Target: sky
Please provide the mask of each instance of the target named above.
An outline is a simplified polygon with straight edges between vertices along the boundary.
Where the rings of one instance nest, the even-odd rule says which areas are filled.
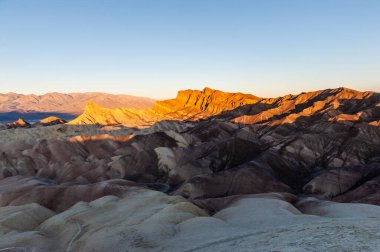
[[[0,0],[0,93],[10,92],[43,94],[49,92],[78,92],[95,91],[136,95],[160,99],[174,97],[179,89],[202,89],[206,86],[224,91],[250,93],[264,97],[273,97],[293,93],[345,86],[354,89],[380,91],[380,0],[336,0],[181,0]]]

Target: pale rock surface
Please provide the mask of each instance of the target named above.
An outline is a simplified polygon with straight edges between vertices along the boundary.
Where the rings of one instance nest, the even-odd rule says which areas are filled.
[[[36,251],[46,251],[46,249],[57,251],[231,251],[251,251],[253,247],[257,251],[300,251],[311,250],[324,251],[328,250],[343,251],[349,250],[362,251],[377,251],[380,245],[378,228],[380,213],[380,207],[361,204],[345,204],[329,202],[321,202],[315,199],[303,201],[303,210],[307,211],[306,205],[313,201],[316,206],[312,211],[305,214],[288,202],[264,194],[257,197],[249,195],[237,198],[222,210],[211,216],[204,211],[180,197],[167,196],[163,193],[136,188],[131,190],[122,198],[107,196],[89,203],[80,202],[71,208],[52,217],[49,211],[45,210],[46,214],[39,214],[40,218],[37,222],[46,219],[36,227],[27,220],[25,227],[11,227],[12,232],[0,230],[6,233],[0,237],[0,248],[18,247]],[[3,208],[0,208],[0,219],[3,219]],[[33,219],[33,215],[24,215],[27,217]]]

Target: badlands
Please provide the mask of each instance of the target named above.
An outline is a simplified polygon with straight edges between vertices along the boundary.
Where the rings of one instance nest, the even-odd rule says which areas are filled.
[[[110,109],[96,101],[88,101],[82,114],[68,122],[55,117],[31,124],[21,119],[0,129],[0,251],[380,251],[380,94],[373,92],[361,92],[345,88],[329,89],[275,98],[261,98],[250,94],[228,93],[206,88],[200,91],[190,90],[180,91],[175,99],[151,102],[151,106],[122,106]]]

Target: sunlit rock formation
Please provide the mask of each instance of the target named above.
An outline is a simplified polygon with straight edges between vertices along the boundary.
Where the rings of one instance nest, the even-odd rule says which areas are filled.
[[[31,124],[21,118],[20,117],[17,121],[10,123],[6,124],[6,128],[22,128],[31,127]]]
[[[233,93],[226,93],[206,88],[202,91],[192,90],[179,91],[175,99],[156,102],[152,109],[110,109],[104,108],[92,102],[88,103],[83,114],[69,123],[72,124],[121,124],[131,126],[146,126],[162,120],[188,120],[193,121],[212,117],[226,119],[232,119],[233,122],[247,124],[265,123],[271,125],[293,123],[297,120],[307,120],[307,118],[320,115],[325,120],[351,124],[358,121],[365,121],[372,125],[377,125],[379,120],[372,120],[379,117],[380,111],[380,101],[379,94],[372,92],[361,92],[345,88],[332,89],[286,96],[277,98],[260,98],[249,94]]]
[[[112,109],[103,108],[92,102],[87,104],[84,113],[77,118],[70,122],[70,124],[100,124],[104,125],[115,124],[121,124],[127,126],[135,126],[139,127],[152,125],[156,122],[164,120],[188,120],[192,121],[216,115],[226,111],[232,110],[244,105],[257,103],[261,99],[256,96],[238,93],[226,93],[208,88],[206,88],[202,91],[192,90],[179,91],[175,99],[160,101],[156,102],[151,109]]]
[[[54,116],[50,116],[50,117],[45,118],[39,121],[38,123],[34,124],[34,126],[39,126],[37,125],[46,126],[50,126],[60,124],[65,124],[66,122],[66,121],[60,118]]]

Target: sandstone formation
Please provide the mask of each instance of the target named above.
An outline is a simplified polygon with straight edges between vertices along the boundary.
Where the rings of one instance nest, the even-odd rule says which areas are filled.
[[[5,125],[7,129],[14,128],[22,128],[31,127],[31,124],[21,118],[20,117],[17,121],[10,123],[9,123]]]
[[[50,126],[60,124],[65,124],[66,122],[66,121],[60,118],[54,116],[50,116],[50,117],[45,118],[36,123],[34,126],[38,125],[45,126]]]
[[[69,123],[74,124],[100,124],[104,125],[117,124],[122,124],[126,126],[139,127],[150,126],[158,121],[167,120],[188,120],[192,121],[208,117],[237,108],[244,105],[256,103],[262,99],[255,96],[238,93],[226,93],[208,88],[206,88],[202,91],[194,90],[179,91],[177,97],[174,99],[156,102],[151,109],[125,109],[121,108],[113,110],[104,108],[92,102],[87,104],[84,113]]]

